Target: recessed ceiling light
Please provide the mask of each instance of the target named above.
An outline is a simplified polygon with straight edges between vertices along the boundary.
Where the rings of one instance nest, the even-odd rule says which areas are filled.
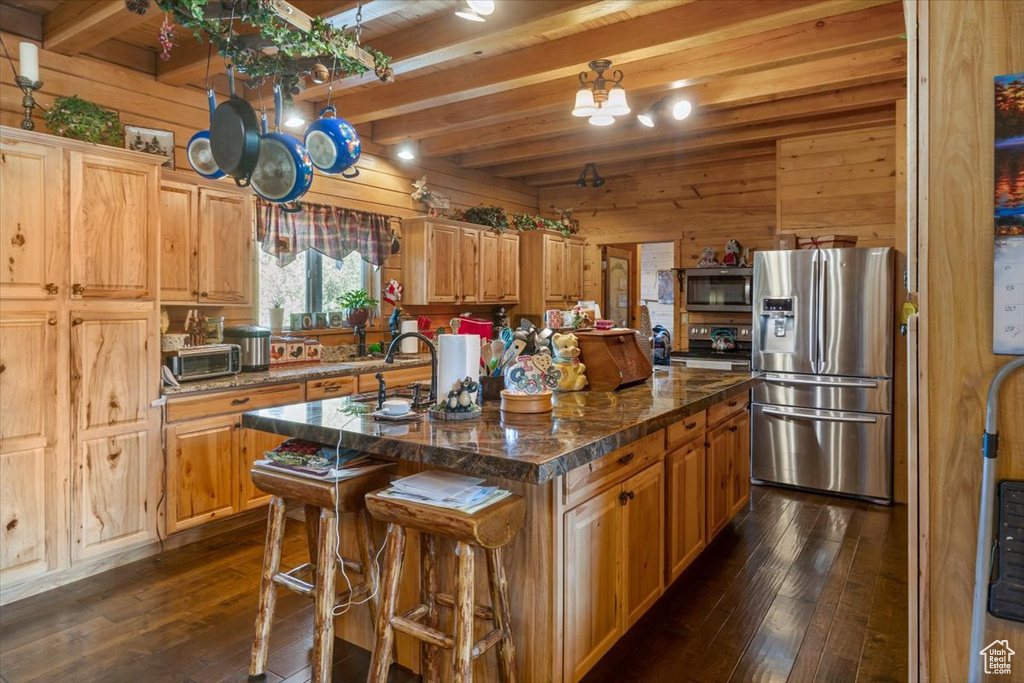
[[[409,161],[410,160],[414,160],[416,157],[415,153],[410,145],[404,145],[400,147],[396,153],[396,156],[401,159]]]
[[[493,13],[495,9],[495,0],[466,0],[466,4],[475,12],[480,15],[489,15]]]
[[[290,111],[287,115],[283,124],[285,127],[292,128],[298,128],[304,125],[306,122],[302,115],[294,111]]]
[[[466,20],[477,22],[485,22],[484,17],[471,7],[467,5],[456,10],[455,15]]]

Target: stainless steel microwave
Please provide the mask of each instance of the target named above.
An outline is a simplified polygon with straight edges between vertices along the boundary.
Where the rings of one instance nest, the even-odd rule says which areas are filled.
[[[723,312],[752,312],[752,268],[728,267],[716,267],[712,268],[685,268],[685,298],[687,311]]]
[[[180,349],[165,356],[164,363],[179,382],[203,379],[236,374],[241,371],[241,353],[240,346],[235,344],[213,344]]]

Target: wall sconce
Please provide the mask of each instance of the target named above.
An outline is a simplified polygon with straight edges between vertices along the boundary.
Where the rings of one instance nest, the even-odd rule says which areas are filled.
[[[36,127],[32,119],[32,112],[36,104],[32,93],[39,90],[43,84],[39,79],[38,48],[35,44],[22,41],[19,48],[20,73],[16,76],[15,81],[24,94],[22,105],[24,109],[24,118],[21,122],[21,127],[26,130],[32,130]]]
[[[576,183],[577,187],[588,187],[586,177],[589,169],[592,173],[593,179],[591,183],[591,187],[602,187],[606,182],[606,180],[598,174],[595,163],[589,161],[584,167]]]

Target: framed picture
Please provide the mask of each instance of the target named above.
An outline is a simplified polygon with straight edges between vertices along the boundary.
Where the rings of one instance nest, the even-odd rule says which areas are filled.
[[[175,166],[174,159],[174,133],[169,131],[124,125],[124,139],[125,149],[159,155],[168,158],[163,165],[173,170]]]

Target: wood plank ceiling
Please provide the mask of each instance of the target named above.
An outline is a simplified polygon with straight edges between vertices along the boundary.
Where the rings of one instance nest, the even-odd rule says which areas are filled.
[[[414,144],[422,156],[450,158],[458,164],[542,187],[572,184],[585,162],[595,162],[606,179],[763,153],[778,139],[815,132],[834,131],[893,121],[895,101],[905,96],[906,46],[900,0],[496,0],[496,10],[481,24],[455,17],[456,0],[363,0],[363,42],[393,56],[394,83],[380,83],[370,75],[345,77],[334,84],[332,102],[343,116],[381,145]],[[168,62],[157,59],[156,33],[164,14],[153,8],[142,18],[126,12],[122,0],[0,0],[6,21],[30,26],[35,19],[45,48],[68,54],[83,54],[150,72],[161,83],[199,88],[205,80],[207,48],[183,33]],[[633,113],[602,129],[570,115],[579,72],[595,58],[610,58],[621,71]],[[652,129],[639,125],[634,115],[668,96],[686,98],[694,105],[693,115],[682,121],[664,121]],[[292,0],[301,10],[352,27],[358,4],[351,0]],[[311,83],[298,97],[311,111],[324,105],[329,88]],[[224,71],[216,59],[213,71]]]

